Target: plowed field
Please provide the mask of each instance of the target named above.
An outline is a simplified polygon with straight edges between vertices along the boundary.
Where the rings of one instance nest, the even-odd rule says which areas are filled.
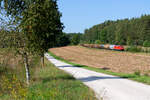
[[[141,73],[146,73],[150,72],[150,54],[136,53],[123,52],[115,51],[100,49],[91,49],[83,47],[77,46],[68,46],[66,47],[56,48],[50,49],[51,52],[60,57],[64,58],[64,59],[69,61],[72,62],[93,67],[101,68],[106,70],[110,70],[114,72],[132,73],[133,73],[136,71],[141,71]]]

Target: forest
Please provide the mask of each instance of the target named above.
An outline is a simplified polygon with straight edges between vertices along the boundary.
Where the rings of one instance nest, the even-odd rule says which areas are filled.
[[[93,43],[110,44],[127,45],[143,46],[148,47],[150,46],[150,15],[142,15],[140,18],[124,19],[114,21],[108,20],[100,24],[94,26],[88,29],[85,29],[85,30],[80,39],[80,43]]]

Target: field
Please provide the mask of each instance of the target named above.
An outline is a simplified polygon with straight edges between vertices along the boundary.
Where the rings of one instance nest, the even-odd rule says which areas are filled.
[[[91,49],[79,46],[67,46],[69,47],[54,48],[49,50],[53,53],[57,56],[58,56],[65,59],[66,60],[75,63],[92,67],[100,68],[106,70],[113,71],[111,72],[131,73],[139,72],[143,74],[150,74],[150,54],[146,53],[135,53],[125,52],[115,51],[100,49]]]

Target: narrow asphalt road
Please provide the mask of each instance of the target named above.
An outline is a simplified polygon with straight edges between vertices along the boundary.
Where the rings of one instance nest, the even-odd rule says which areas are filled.
[[[133,81],[122,78],[115,76],[104,74],[96,72],[81,68],[77,67],[73,67],[72,65],[65,63],[61,61],[57,60],[48,54],[45,54],[45,57],[52,63],[57,67],[62,70],[63,70],[72,75],[77,79],[80,80],[86,85],[92,89],[95,93],[98,99],[101,100],[101,99],[99,98],[103,98],[102,100],[150,100],[150,86],[148,85],[147,85]]]

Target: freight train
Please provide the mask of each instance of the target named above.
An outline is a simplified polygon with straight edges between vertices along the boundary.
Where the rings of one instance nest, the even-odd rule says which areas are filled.
[[[124,47],[120,45],[110,45],[104,46],[106,45],[101,45],[99,46],[105,49],[116,50],[120,51],[124,51]]]
[[[81,46],[92,48],[97,48],[104,49],[115,50],[120,51],[124,51],[124,47],[120,45],[114,45],[104,44],[106,45],[102,44],[98,45],[99,44],[81,44]]]

